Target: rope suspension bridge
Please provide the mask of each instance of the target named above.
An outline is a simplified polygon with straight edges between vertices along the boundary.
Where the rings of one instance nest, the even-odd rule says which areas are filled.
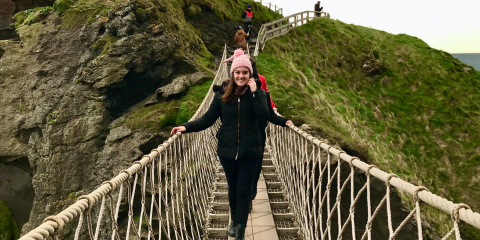
[[[480,230],[480,214],[471,210],[467,205],[449,201],[428,191],[425,187],[416,186],[346,153],[292,125],[284,128],[270,124],[267,130],[267,144],[263,162],[261,179],[246,233],[246,239],[395,239],[408,232],[419,239],[423,239],[426,219],[422,216],[422,208],[428,205],[451,216],[450,230],[441,239],[461,239],[459,227],[460,220]],[[216,154],[217,139],[215,135],[220,127],[220,120],[211,127],[201,132],[185,134],[177,133],[115,177],[105,182],[90,194],[79,197],[76,203],[54,216],[47,217],[41,225],[24,235],[20,240],[64,239],[134,239],[227,239],[229,212],[226,179]],[[263,25],[252,53],[256,56],[265,45],[266,40],[280,35],[315,18],[315,12],[304,12]],[[228,77],[227,63],[222,63],[217,70],[216,76],[205,98],[191,120],[201,117],[207,110],[214,96],[213,85],[219,84]],[[413,199],[410,211],[402,215],[398,206],[392,204],[395,191]],[[381,236],[374,230],[382,224],[386,227],[385,236]],[[371,195],[375,192],[381,197],[374,201]],[[261,222],[255,221],[256,216],[266,219]],[[385,216],[385,222],[379,223],[381,216]],[[222,60],[226,58],[227,52],[225,47]],[[294,21],[284,24],[293,17]]]

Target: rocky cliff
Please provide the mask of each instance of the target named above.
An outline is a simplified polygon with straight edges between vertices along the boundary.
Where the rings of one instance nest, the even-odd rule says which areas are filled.
[[[220,48],[233,37],[238,16],[228,18],[230,11],[238,11],[240,16],[243,6],[236,2],[229,3],[232,8],[225,8],[222,4],[208,1],[146,0],[121,1],[59,0],[53,6],[51,2],[35,5],[36,9],[16,11],[13,24],[20,39],[12,39],[0,41],[0,147],[0,197],[11,209],[25,232],[40,224],[45,217],[56,213],[73,203],[77,197],[86,193],[113,176],[166,139],[170,128],[176,121],[158,123],[157,110],[183,116],[178,121],[188,119],[202,100],[205,92],[201,87],[192,94],[188,94],[190,87],[212,79],[215,66],[212,56],[203,40],[209,41],[209,50],[218,56]],[[216,33],[220,30],[233,33],[214,40],[210,34],[201,34],[210,30]],[[195,18],[208,19],[209,26],[200,24],[195,28],[190,24]],[[145,122],[144,115],[153,116],[153,127]],[[188,98],[188,106],[180,107],[183,95]],[[278,15],[268,15],[263,21],[274,20]],[[258,11],[269,11],[255,5]],[[72,234],[71,229],[65,229],[65,234]]]

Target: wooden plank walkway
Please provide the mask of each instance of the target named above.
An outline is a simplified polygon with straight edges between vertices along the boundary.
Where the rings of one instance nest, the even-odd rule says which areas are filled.
[[[248,219],[245,235],[245,240],[279,240],[271,208],[269,199],[267,186],[262,172],[257,187],[257,195],[253,202],[253,206]],[[233,240],[235,239],[229,236],[228,240]]]

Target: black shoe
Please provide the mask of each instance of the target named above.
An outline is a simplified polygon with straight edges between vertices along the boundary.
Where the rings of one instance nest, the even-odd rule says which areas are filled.
[[[228,235],[231,237],[235,237],[236,233],[236,224],[232,219],[230,227],[228,231]]]
[[[244,237],[245,232],[246,224],[237,224],[236,229],[235,240],[242,240],[246,239]]]

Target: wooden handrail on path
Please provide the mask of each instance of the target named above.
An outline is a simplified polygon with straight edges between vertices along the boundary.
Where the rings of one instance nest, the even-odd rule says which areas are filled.
[[[284,35],[292,29],[300,26],[312,20],[319,18],[330,18],[330,14],[325,12],[306,11],[298,13],[273,21],[262,25],[258,33],[255,50],[252,56],[258,56],[259,52],[263,50],[265,46],[265,42],[269,39]],[[289,21],[286,24],[285,21]]]
[[[279,8],[277,5],[272,5],[272,3],[267,3],[261,0],[253,0],[256,2],[260,2],[262,5],[267,7],[271,10],[278,13],[283,15],[283,8]],[[271,7],[273,6],[273,8]]]

